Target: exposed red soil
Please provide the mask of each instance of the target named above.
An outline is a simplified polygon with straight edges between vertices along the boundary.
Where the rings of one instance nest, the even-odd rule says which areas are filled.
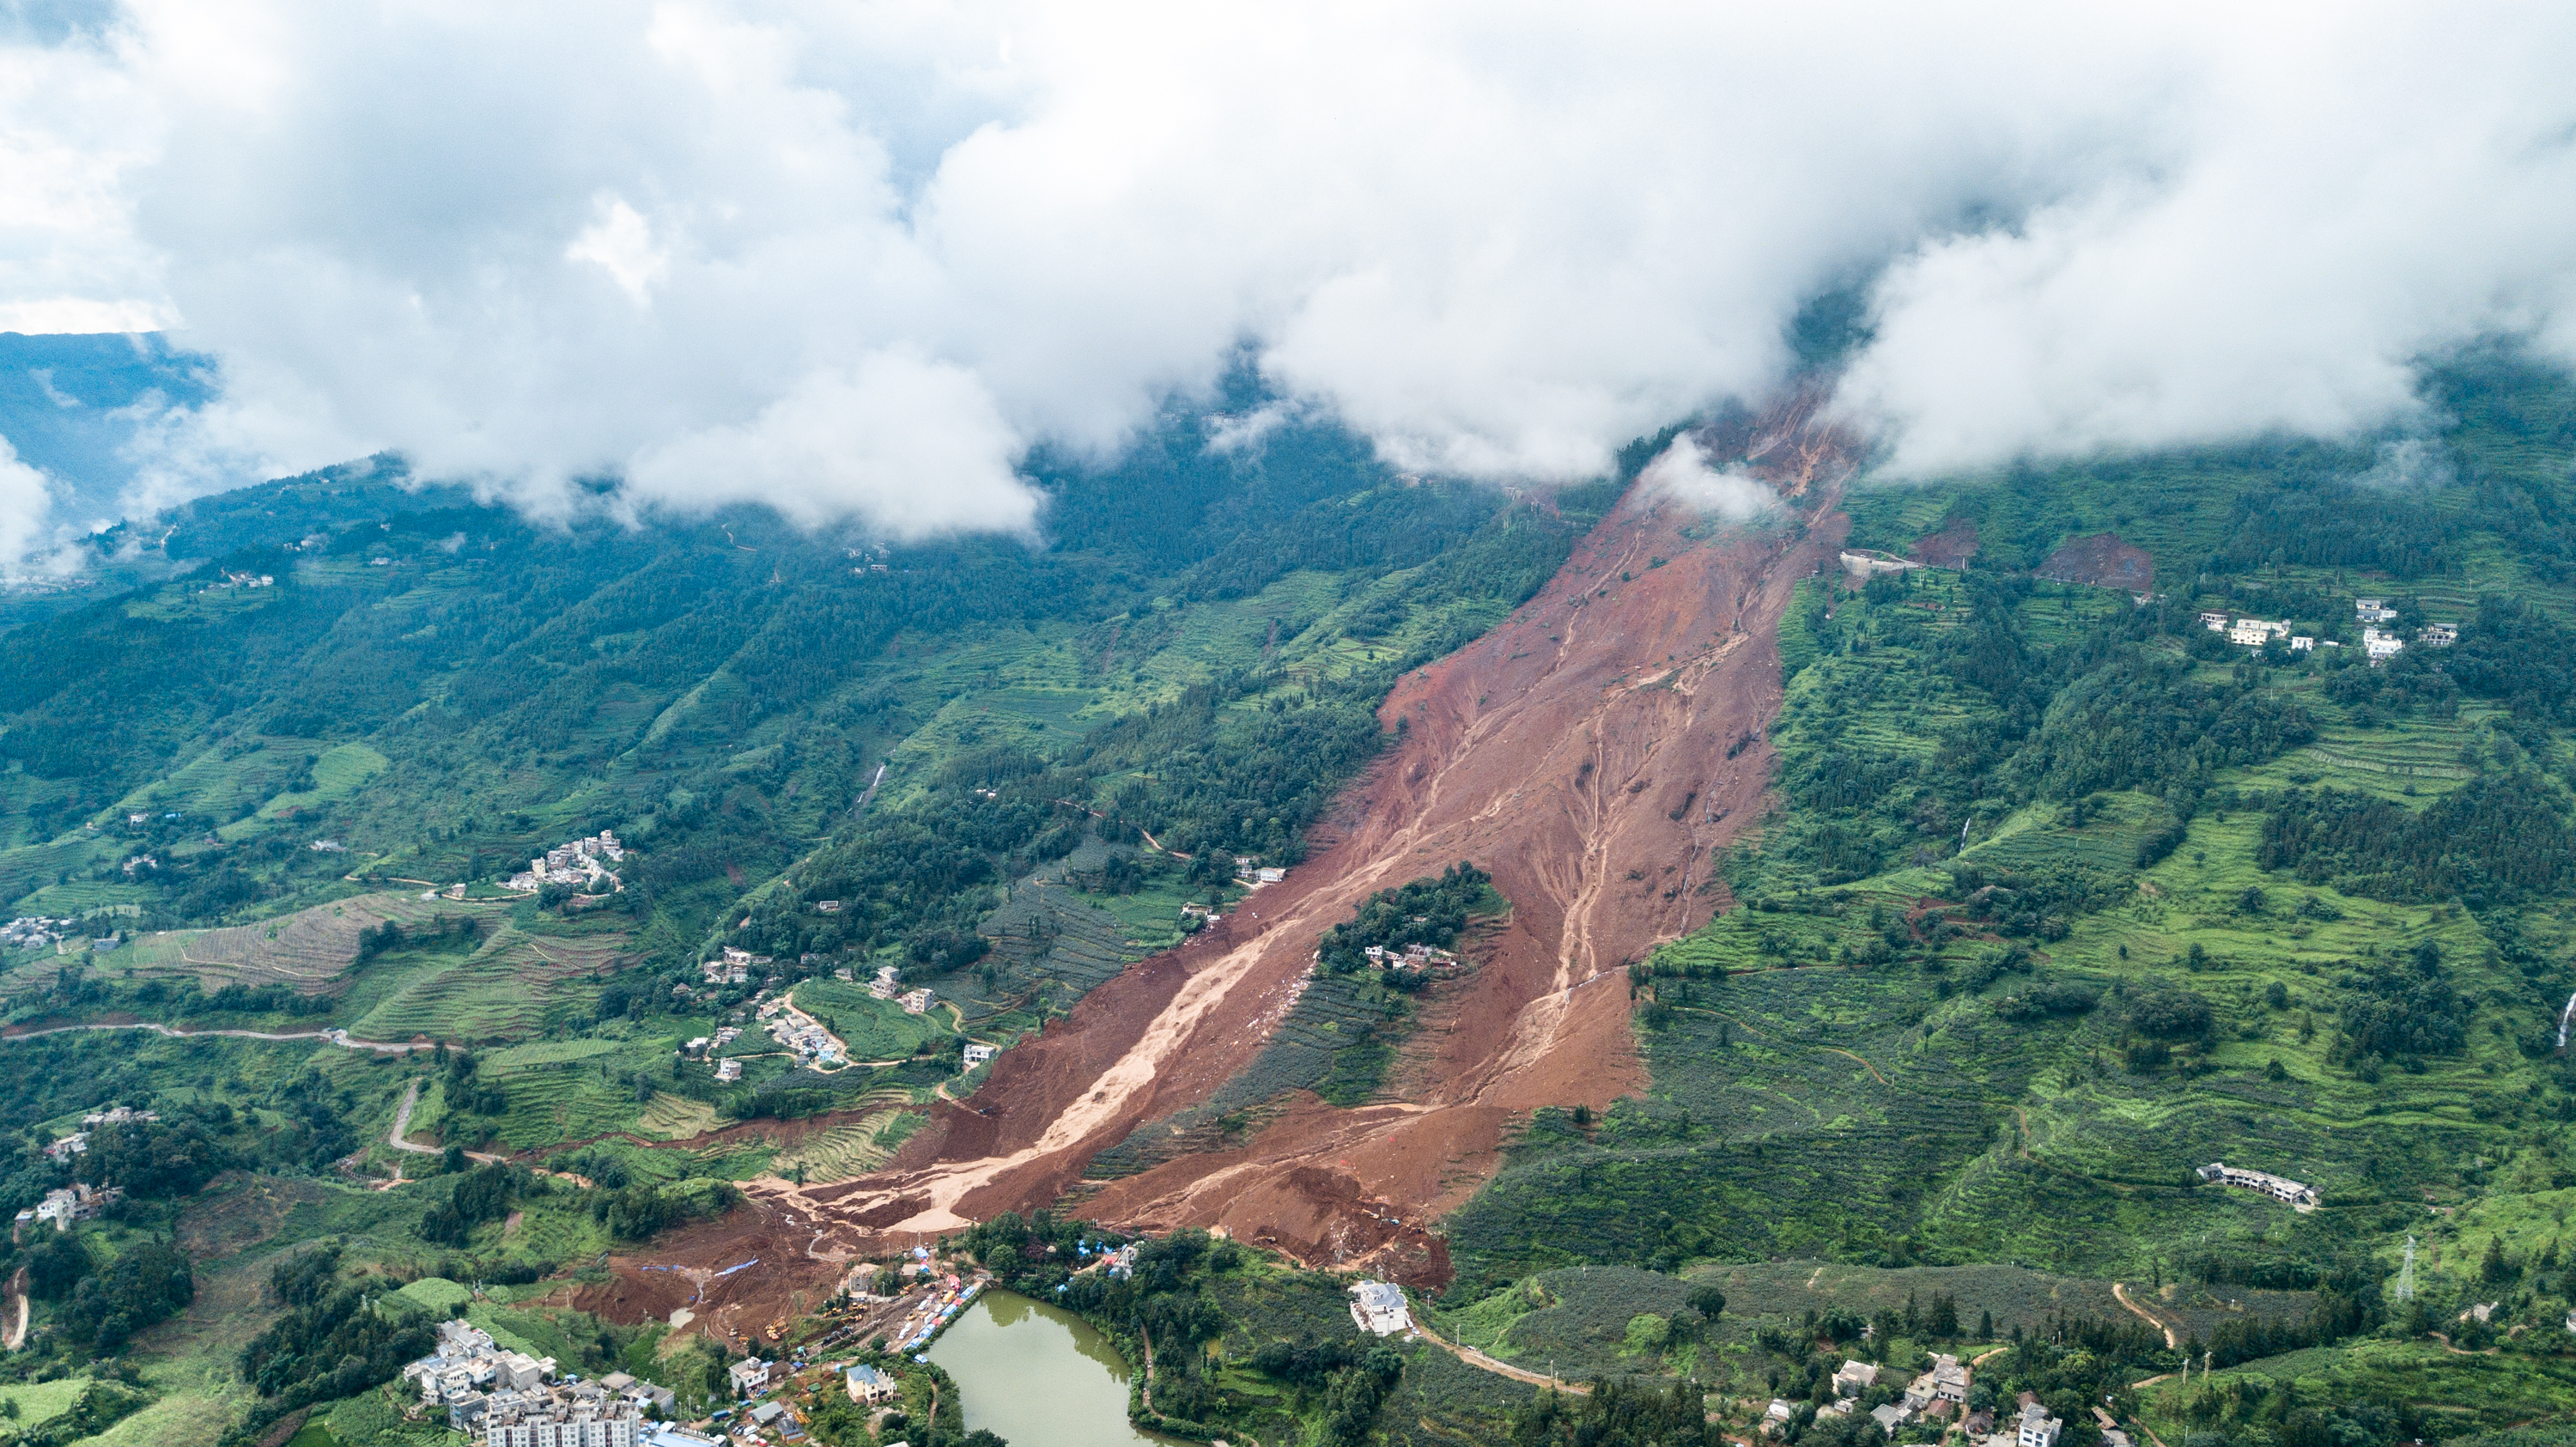
[[[1832,508],[1849,452],[1803,398],[1709,442],[1716,456],[1743,458],[1781,493],[1800,525],[1713,526],[1670,497],[1633,488],[1548,585],[1492,634],[1397,683],[1379,717],[1402,736],[1311,836],[1308,861],[1181,947],[1138,964],[1085,997],[1069,1017],[1005,1054],[972,1104],[946,1104],[878,1176],[821,1187],[759,1182],[735,1240],[796,1238],[798,1252],[904,1244],[1003,1211],[1055,1203],[1099,1150],[1210,1095],[1249,1064],[1293,1003],[1321,934],[1367,896],[1466,858],[1489,871],[1514,908],[1461,997],[1398,1078],[1416,1085],[1412,1099],[1341,1110],[1302,1094],[1232,1150],[1185,1156],[1097,1190],[1080,1213],[1127,1227],[1218,1226],[1316,1265],[1359,1265],[1429,1285],[1450,1275],[1445,1246],[1428,1228],[1492,1176],[1507,1129],[1537,1106],[1604,1106],[1646,1084],[1632,1038],[1624,965],[1705,922],[1728,901],[1710,855],[1758,815],[1772,764],[1764,734],[1780,699],[1776,633],[1795,584],[1832,563],[1847,524]],[[674,1240],[656,1258],[698,1264],[708,1252]]]
[[[1941,531],[1918,539],[1909,550],[1913,560],[1930,566],[1951,569],[1964,568],[1978,550],[1980,539],[1975,522],[1959,517],[1948,522]]]
[[[2151,592],[2155,567],[2151,555],[2108,532],[2090,537],[2070,540],[2056,549],[2036,572],[2041,578],[2139,593]]]

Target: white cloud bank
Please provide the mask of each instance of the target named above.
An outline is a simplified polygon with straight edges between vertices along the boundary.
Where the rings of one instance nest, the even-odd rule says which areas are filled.
[[[1769,486],[1746,472],[1713,467],[1701,445],[1687,433],[1676,437],[1667,449],[1649,462],[1639,475],[1640,482],[1704,513],[1739,522],[1776,506],[1779,499]]]
[[[164,492],[400,448],[429,474],[474,477],[540,511],[569,505],[572,478],[622,473],[637,500],[677,505],[760,498],[803,520],[854,517],[895,535],[1032,524],[1035,501],[1012,467],[1039,440],[1104,452],[1246,347],[1281,390],[1364,431],[1402,468],[1533,481],[1598,472],[1620,443],[1784,374],[1783,323],[1817,290],[1873,274],[1876,341],[1853,362],[1843,405],[1889,437],[1899,470],[2289,429],[2336,432],[2403,412],[2413,357],[2496,327],[2576,358],[2576,98],[2557,71],[2576,45],[2570,6],[1967,6],[1123,5],[405,0],[130,0],[110,24],[58,44],[0,43],[0,317],[168,317],[225,364],[223,400],[161,429]]]

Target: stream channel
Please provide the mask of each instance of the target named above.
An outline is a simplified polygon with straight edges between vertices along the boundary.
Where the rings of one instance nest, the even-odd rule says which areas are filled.
[[[928,1354],[958,1384],[967,1430],[990,1429],[1014,1447],[1160,1447],[1175,1440],[1141,1432],[1127,1420],[1129,1369],[1115,1347],[1088,1323],[1061,1308],[1010,1292],[987,1289],[942,1334]]]

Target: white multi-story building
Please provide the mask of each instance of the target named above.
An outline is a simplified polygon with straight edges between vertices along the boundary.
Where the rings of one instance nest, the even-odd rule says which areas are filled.
[[[1411,1330],[1409,1308],[1400,1287],[1385,1282],[1363,1281],[1351,1287],[1353,1298],[1351,1309],[1354,1319],[1362,1329],[1379,1336],[1387,1336]]]
[[[2014,1447],[2054,1447],[2063,1429],[2063,1421],[2049,1415],[2045,1407],[2035,1402],[2023,1407],[2017,1427]]]
[[[636,1401],[613,1397],[593,1385],[496,1394],[479,1417],[484,1447],[638,1447],[644,1412]]]
[[[2375,665],[2395,656],[2404,649],[2404,641],[2393,634],[2385,633],[2374,627],[2368,627],[2363,630],[2363,642],[2369,662]]]
[[[2260,1192],[2291,1205],[2302,1212],[2313,1210],[2321,1201],[2320,1195],[2313,1187],[2297,1181],[2260,1171],[2228,1166],[2221,1161],[2197,1168],[2202,1180]]]

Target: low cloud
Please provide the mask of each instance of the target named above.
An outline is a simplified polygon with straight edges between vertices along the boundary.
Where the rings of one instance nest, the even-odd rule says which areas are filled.
[[[0,326],[185,326],[182,342],[221,358],[223,396],[155,423],[144,501],[388,450],[544,513],[588,497],[575,480],[623,475],[636,508],[766,500],[797,519],[851,518],[892,533],[1033,526],[1036,499],[1012,471],[1034,444],[1102,457],[1246,356],[1291,406],[1341,418],[1403,470],[1528,482],[1599,474],[1620,445],[1731,397],[1760,397],[1796,365],[1782,331],[1817,293],[1867,276],[1870,340],[1846,360],[1842,411],[1883,438],[1896,473],[2287,431],[2337,435],[2407,417],[2420,357],[2497,330],[2576,359],[2576,94],[2557,72],[2576,39],[2568,6],[2075,9],[2027,4],[1563,8],[1338,3],[1263,8],[614,0],[584,6],[352,6],[319,0],[130,0],[106,19],[0,39]],[[1257,442],[1261,411],[1219,436]]]
[[[14,574],[17,564],[47,540],[53,501],[51,482],[42,471],[22,461],[4,438],[0,438],[0,569]]]
[[[1011,470],[1020,445],[979,380],[963,368],[899,354],[878,354],[848,372],[826,371],[809,376],[746,424],[711,427],[637,452],[624,469],[633,501],[686,510],[735,503],[765,503],[804,525],[860,515],[888,534],[908,540],[958,525],[961,518],[994,530],[1028,531],[1034,523],[1038,498]]]
[[[1746,472],[1712,467],[1703,448],[1689,434],[1679,436],[1641,471],[1640,482],[1708,515],[1739,522],[1777,507],[1778,495],[1766,484]]]

